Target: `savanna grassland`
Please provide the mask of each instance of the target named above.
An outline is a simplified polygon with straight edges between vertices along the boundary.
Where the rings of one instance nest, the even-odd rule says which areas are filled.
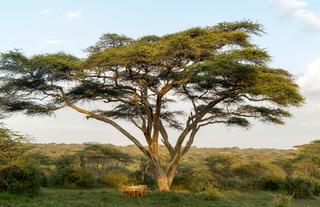
[[[41,179],[38,186],[42,188],[36,192],[22,193],[0,192],[0,206],[7,207],[33,207],[37,206],[56,207],[78,207],[121,206],[134,207],[138,206],[155,207],[186,207],[190,206],[207,207],[235,207],[244,206],[279,207],[283,206],[302,207],[320,207],[320,199],[317,192],[316,179],[315,180],[317,164],[313,166],[310,161],[310,155],[302,157],[303,149],[317,146],[317,142],[289,150],[267,149],[213,148],[199,148],[193,147],[183,160],[173,183],[172,192],[166,192],[160,193],[155,190],[156,186],[147,162],[137,148],[133,146],[118,146],[94,144],[27,144],[25,158],[33,160],[33,164],[41,171],[40,177],[33,177]],[[151,189],[146,198],[124,198],[118,189],[127,184],[146,184]],[[164,150],[160,152],[164,158],[167,156]],[[100,156],[103,151],[104,157]],[[22,185],[27,183],[22,181]]]
[[[122,197],[121,193],[115,190],[106,189],[86,190],[77,190],[49,189],[46,188],[41,190],[40,194],[32,197],[17,195],[11,195],[7,193],[0,193],[0,207],[38,207],[40,206],[51,207],[125,207],[189,207],[193,206],[202,207],[269,207],[280,206],[274,198],[273,194],[269,192],[243,192],[235,191],[225,192],[218,196],[214,195],[196,194],[177,192],[163,193],[151,192],[147,197],[142,199],[138,198],[126,199]],[[320,203],[320,200],[316,199],[296,199],[292,201],[292,207],[318,207]]]

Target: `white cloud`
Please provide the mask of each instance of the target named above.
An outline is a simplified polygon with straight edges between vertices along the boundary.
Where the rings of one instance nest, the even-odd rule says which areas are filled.
[[[41,42],[42,44],[49,45],[62,44],[66,42],[64,40],[54,39],[47,39],[49,40],[45,40]]]
[[[66,11],[60,8],[47,8],[49,9],[44,9],[39,13],[43,16],[51,16],[55,15],[63,16],[64,19],[68,21],[75,20],[77,20],[81,18],[82,14],[82,10],[76,10]]]
[[[64,16],[66,20],[76,20],[80,19],[82,15],[82,11],[80,10],[77,10],[73,11],[69,11],[65,12]]]
[[[319,93],[320,95],[320,57],[309,64],[306,71],[303,75],[298,78],[297,82],[298,84],[304,92],[315,93]]]
[[[40,12],[41,15],[45,16],[49,16],[55,13],[57,10],[53,8],[49,8],[51,9],[45,9]]]
[[[315,12],[311,10],[306,8],[307,4],[307,0],[269,0],[271,4],[277,6],[281,7],[285,10],[282,14],[289,18],[294,18],[303,21],[309,25],[315,28],[320,29],[320,15]]]

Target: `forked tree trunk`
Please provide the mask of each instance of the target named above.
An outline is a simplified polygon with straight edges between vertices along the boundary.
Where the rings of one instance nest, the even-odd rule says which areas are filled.
[[[170,190],[172,183],[174,177],[176,172],[176,167],[174,167],[167,173],[164,172],[158,169],[157,169],[155,173],[155,177],[157,182],[157,188],[158,192],[166,192],[170,191]]]
[[[156,177],[157,181],[157,188],[159,192],[166,192],[170,191],[171,184],[168,177],[165,175],[159,175]]]

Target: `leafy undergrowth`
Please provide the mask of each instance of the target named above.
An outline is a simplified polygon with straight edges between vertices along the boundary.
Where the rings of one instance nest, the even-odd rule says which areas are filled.
[[[0,207],[110,207],[170,207],[192,207],[190,206],[205,207],[270,207],[275,206],[272,202],[272,194],[265,192],[250,193],[230,192],[226,192],[218,195],[216,194],[202,194],[180,193],[161,193],[153,192],[143,199],[124,199],[119,192],[112,190],[105,189],[103,190],[67,190],[47,189],[43,189],[39,195],[33,197],[13,195],[5,193],[0,193]],[[320,200],[315,199],[311,200],[293,200],[292,207],[320,207]]]

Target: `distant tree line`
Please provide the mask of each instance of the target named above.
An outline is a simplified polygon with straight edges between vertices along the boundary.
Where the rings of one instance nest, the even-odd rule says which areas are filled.
[[[22,193],[33,194],[38,193],[41,187],[73,189],[104,188],[110,188],[119,189],[122,185],[133,184],[146,184],[152,189],[156,189],[156,179],[153,174],[150,160],[140,155],[133,156],[115,146],[92,143],[88,143],[73,153],[62,154],[57,157],[39,151],[36,146],[27,142],[26,138],[3,127],[0,131],[0,190],[12,193]],[[252,191],[262,190],[285,193],[298,198],[306,198],[320,195],[320,141],[318,140],[305,145],[297,146],[297,150],[288,153],[284,153],[270,159],[263,159],[264,155],[257,150],[254,158],[243,153],[236,156],[234,151],[227,150],[208,156],[191,159],[184,159],[177,170],[177,174],[173,181],[172,188],[177,191],[187,191],[195,193],[229,190]],[[168,155],[163,154],[164,161]]]

